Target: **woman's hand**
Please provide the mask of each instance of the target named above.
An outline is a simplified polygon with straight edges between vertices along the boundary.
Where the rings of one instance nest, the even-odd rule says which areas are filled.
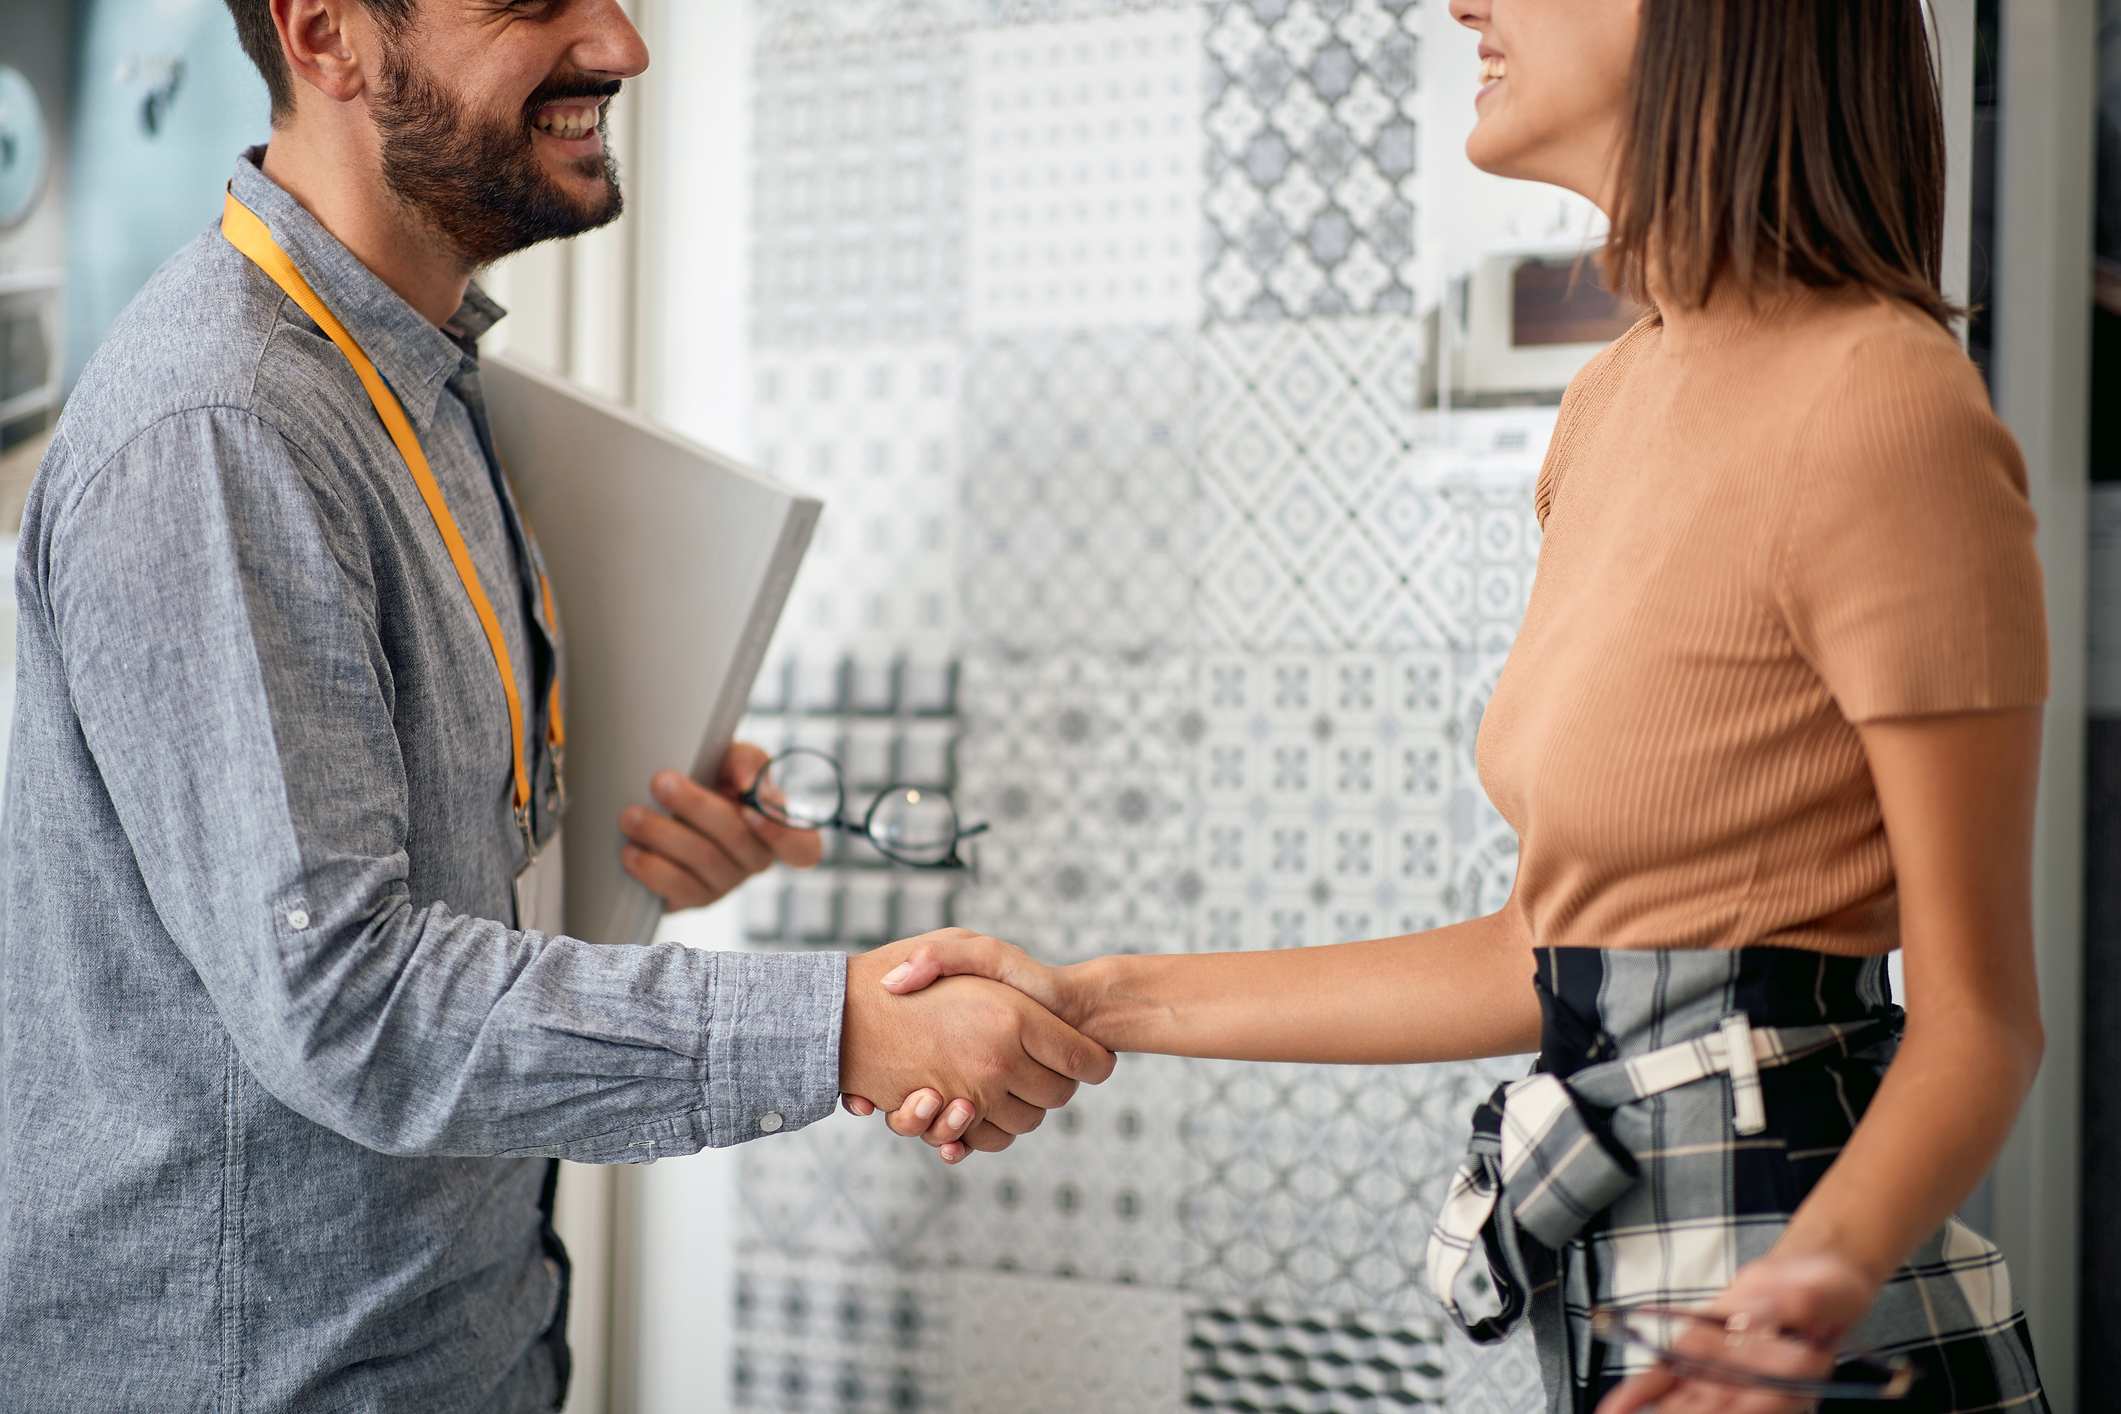
[[[1015,945],[963,929],[950,929],[931,936],[917,945],[881,981],[886,990],[902,995],[920,991],[944,976],[973,975],[1004,983],[1027,995],[1079,1030],[1088,1010],[1087,990],[1069,971],[1040,964]]]
[[[1758,1352],[1749,1358],[1758,1372],[1792,1378],[1826,1378],[1835,1367],[1835,1356],[1875,1299],[1878,1286],[1852,1263],[1828,1252],[1786,1257],[1773,1252],[1743,1267],[1707,1309],[1723,1317],[1744,1317],[1743,1328],[1799,1338],[1731,1344],[1723,1333],[1709,1332],[1708,1349],[1680,1352],[1748,1369],[1748,1345]],[[1812,1399],[1677,1376],[1662,1368],[1635,1375],[1606,1395],[1596,1414],[1628,1414],[1653,1405],[1660,1414],[1801,1414],[1817,1405]]]

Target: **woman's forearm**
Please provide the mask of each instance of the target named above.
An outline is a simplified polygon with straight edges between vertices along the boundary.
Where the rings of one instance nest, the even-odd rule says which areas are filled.
[[[2041,1058],[2039,1029],[1978,1012],[1924,1025],[1911,1017],[1906,1039],[1849,1143],[1794,1216],[1775,1250],[1786,1255],[1838,1252],[1881,1285],[1916,1246],[1953,1213],[1983,1176],[2006,1140]]]
[[[1835,1251],[1881,1281],[1964,1200],[2002,1147],[2038,1067],[2043,1047],[2031,918],[2031,850],[2041,727],[2039,708],[1864,723],[1859,728],[1878,793],[1898,886],[1908,1010],[1906,1037],[1869,1108],[1839,1157],[1796,1212],[1775,1250],[1793,1255]]]
[[[1238,1059],[1327,1063],[1406,1063],[1525,1053],[1537,1049],[1540,1024],[1529,933],[1508,911],[1403,937],[1319,947],[1237,953],[1105,957],[1062,970],[1069,993],[1081,1001],[1075,1021],[1082,1033],[1112,1050]]]

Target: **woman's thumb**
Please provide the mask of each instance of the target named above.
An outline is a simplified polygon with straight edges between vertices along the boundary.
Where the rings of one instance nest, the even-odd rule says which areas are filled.
[[[918,992],[944,976],[975,975],[1006,983],[1006,961],[992,940],[974,936],[958,940],[919,943],[901,963],[885,974],[881,981],[886,990],[901,995]]]

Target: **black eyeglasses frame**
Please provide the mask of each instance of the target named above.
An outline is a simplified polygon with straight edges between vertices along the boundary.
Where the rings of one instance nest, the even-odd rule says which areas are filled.
[[[989,831],[989,823],[961,826],[954,795],[946,788],[910,782],[894,782],[879,790],[858,824],[846,813],[846,771],[840,762],[828,753],[810,747],[792,747],[769,759],[739,798],[739,802],[784,825],[799,829],[830,829],[864,838],[876,851],[894,864],[913,869],[962,869],[971,872],[974,867],[959,855],[958,844]],[[906,859],[885,845],[872,830],[878,809],[899,791],[933,792],[948,802],[955,834],[944,857],[937,860]],[[776,766],[791,757],[812,756],[832,767],[838,795],[831,819],[816,822],[791,818],[781,807],[760,797],[759,787]]]

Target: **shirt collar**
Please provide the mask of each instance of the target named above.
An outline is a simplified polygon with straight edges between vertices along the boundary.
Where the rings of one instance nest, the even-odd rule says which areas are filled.
[[[470,362],[467,347],[507,312],[474,284],[448,323],[466,339],[463,345],[421,315],[370,270],[259,167],[266,149],[257,146],[240,156],[230,186],[233,195],[263,221],[278,244],[384,377],[419,434],[428,434],[443,389]]]

